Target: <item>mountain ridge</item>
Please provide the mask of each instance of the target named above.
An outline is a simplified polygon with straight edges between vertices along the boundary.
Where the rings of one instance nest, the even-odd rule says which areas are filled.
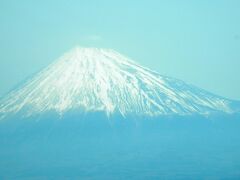
[[[109,115],[118,111],[124,116],[128,114],[148,115],[152,116],[178,114],[180,115],[195,114],[200,114],[204,115],[215,112],[233,113],[239,110],[231,104],[238,104],[237,101],[233,101],[213,94],[177,79],[161,75],[157,72],[151,70],[136,63],[132,60],[111,49],[91,48],[82,48],[78,47],[66,53],[24,84],[18,89],[11,92],[0,101],[0,114],[17,113],[23,109],[29,109],[25,116],[41,113],[45,111],[54,110],[60,114],[63,114],[69,110],[74,109],[80,109],[87,112],[102,111]]]

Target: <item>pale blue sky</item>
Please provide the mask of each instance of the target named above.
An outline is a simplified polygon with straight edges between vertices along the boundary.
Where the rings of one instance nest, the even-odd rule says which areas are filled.
[[[123,0],[119,1],[107,0],[96,1],[86,0],[43,0],[39,1],[27,0],[0,0],[0,97],[30,75],[38,71],[76,45],[111,48],[130,57],[141,64],[159,72],[159,73],[182,79],[212,92],[226,97],[240,100],[240,0],[154,0]]]

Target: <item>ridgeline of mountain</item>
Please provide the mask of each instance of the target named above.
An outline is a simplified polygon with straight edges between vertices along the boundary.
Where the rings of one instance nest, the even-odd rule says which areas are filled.
[[[147,116],[170,115],[186,115],[197,114],[204,115],[217,112],[232,113],[237,111],[237,102],[226,99],[215,95],[179,80],[170,77],[162,76],[157,73],[139,65],[133,61],[115,51],[109,49],[87,48],[75,48],[65,54],[19,88],[10,93],[0,101],[0,116],[4,117],[9,114],[17,114],[21,112],[23,116],[28,116],[35,115],[50,111],[54,111],[61,115],[72,110],[80,111],[86,113],[91,112],[103,112],[109,115],[116,113],[126,116],[130,115]]]

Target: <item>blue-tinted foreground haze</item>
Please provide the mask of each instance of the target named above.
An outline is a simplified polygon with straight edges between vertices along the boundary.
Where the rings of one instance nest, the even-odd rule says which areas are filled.
[[[29,0],[24,1],[4,0],[0,2],[0,117],[0,179],[205,179],[240,179],[240,91],[239,70],[240,46],[239,42],[240,26],[238,22],[240,3],[234,0],[202,1],[129,1],[114,2],[109,0],[97,1],[54,0],[34,2]]]

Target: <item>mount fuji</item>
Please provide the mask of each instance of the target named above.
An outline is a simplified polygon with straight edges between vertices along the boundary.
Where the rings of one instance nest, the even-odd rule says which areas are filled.
[[[54,112],[61,116],[71,111],[75,111],[84,113],[103,112],[109,117],[115,114],[119,114],[124,117],[131,116],[143,116],[154,117],[164,115],[194,115],[192,114],[207,115],[217,113],[233,113],[238,112],[240,108],[239,102],[230,100],[213,94],[192,85],[176,79],[161,75],[156,72],[141,66],[130,59],[111,49],[85,48],[77,47],[66,53],[56,61],[18,88],[11,92],[0,101],[0,117],[4,118],[9,115],[18,114],[23,117],[28,117],[42,114],[48,112]]]
[[[218,96],[180,80],[165,76],[142,66],[112,49],[82,48],[77,47],[68,52],[50,65],[9,93],[0,100],[0,179],[239,179],[240,175],[239,166],[240,138],[239,134],[240,122],[239,112],[240,108],[240,102]]]

